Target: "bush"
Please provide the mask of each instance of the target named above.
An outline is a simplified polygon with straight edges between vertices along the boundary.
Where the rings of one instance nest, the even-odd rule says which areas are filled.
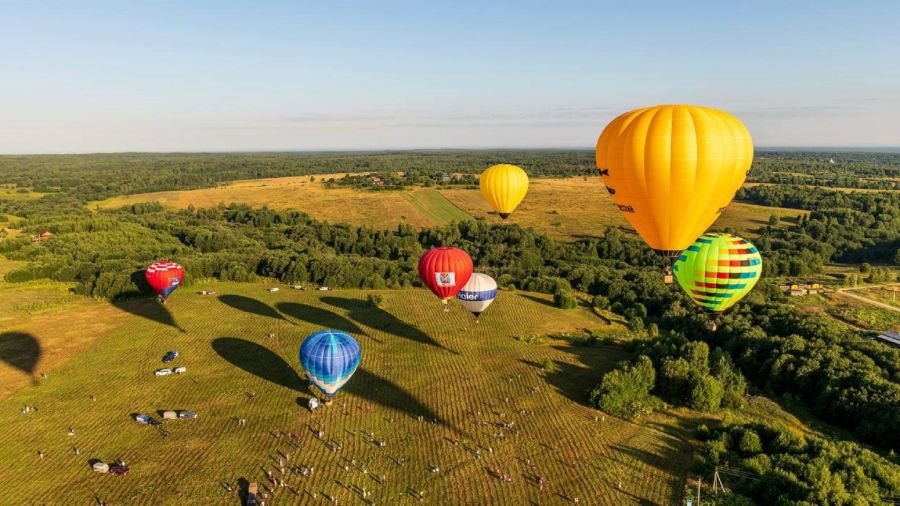
[[[546,372],[552,372],[556,370],[556,366],[554,362],[549,358],[544,358],[541,362],[541,369]]]
[[[610,302],[608,298],[602,295],[595,295],[592,300],[592,305],[593,307],[606,310],[610,308]]]
[[[368,294],[366,301],[368,306],[376,308],[381,308],[384,302],[383,296],[379,294]]]
[[[577,299],[568,292],[560,292],[562,291],[554,293],[554,302],[559,308],[566,309],[573,309],[577,307]]]
[[[655,382],[655,372],[651,359],[641,354],[633,364],[626,364],[604,375],[599,385],[591,392],[589,400],[591,405],[616,416],[633,417],[651,410],[658,402],[649,394]]]

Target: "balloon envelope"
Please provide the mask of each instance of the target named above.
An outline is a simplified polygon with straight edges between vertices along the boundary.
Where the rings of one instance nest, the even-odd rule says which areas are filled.
[[[300,363],[310,382],[318,387],[328,398],[332,398],[354,374],[361,360],[361,350],[357,341],[349,334],[336,330],[322,330],[309,335],[300,346],[299,357]]]
[[[166,298],[182,283],[184,276],[184,270],[178,263],[167,261],[159,261],[150,265],[145,272],[145,277],[148,283],[153,290],[164,298]]]
[[[729,234],[709,233],[700,237],[681,254],[672,268],[678,282],[691,298],[707,312],[718,313],[725,311],[750,292],[760,278],[762,267],[761,257],[757,249],[747,240]]]
[[[753,145],[749,132],[737,118],[725,112],[710,108],[687,105],[662,105],[631,111],[619,116],[606,126],[599,138],[596,147],[596,165],[613,200],[625,217],[650,247],[663,255],[674,258],[712,225],[743,183],[753,158]]]
[[[497,293],[497,285],[494,279],[487,275],[482,273],[473,273],[469,280],[456,296],[464,308],[474,314],[476,318],[495,300]]]
[[[480,190],[483,197],[499,214],[503,219],[507,218],[523,200],[528,190],[529,180],[524,170],[517,166],[508,164],[499,164],[490,167],[480,176]]]
[[[420,257],[418,267],[420,278],[431,291],[445,302],[456,295],[468,281],[473,271],[473,264],[471,259],[465,251],[452,247],[438,247],[428,251]]]

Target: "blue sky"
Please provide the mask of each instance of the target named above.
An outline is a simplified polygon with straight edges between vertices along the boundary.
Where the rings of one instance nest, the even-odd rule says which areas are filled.
[[[273,150],[501,147],[592,147],[604,125],[622,111],[659,103],[692,103],[725,109],[745,121],[758,146],[900,146],[900,1],[873,2],[581,1],[449,2],[338,1],[292,2],[45,2],[0,0],[0,153],[128,151]]]

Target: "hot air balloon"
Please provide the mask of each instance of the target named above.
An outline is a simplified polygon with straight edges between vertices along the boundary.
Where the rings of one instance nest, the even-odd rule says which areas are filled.
[[[494,279],[487,275],[482,273],[473,273],[467,282],[456,296],[464,308],[472,313],[475,317],[476,324],[478,323],[480,314],[491,304],[496,297],[497,293],[497,285]]]
[[[596,165],[613,200],[627,220],[652,249],[668,259],[667,264],[710,227],[731,201],[735,193],[743,183],[753,159],[753,146],[749,132],[737,118],[725,112],[710,108],[687,105],[661,105],[627,112],[608,124],[598,139],[596,147]]]
[[[169,296],[182,282],[184,277],[184,269],[177,263],[169,261],[159,261],[150,265],[145,272],[145,278],[150,286],[158,295],[158,299],[164,304]]]
[[[471,259],[465,251],[452,247],[438,247],[429,250],[420,257],[418,267],[420,277],[424,284],[436,295],[441,299],[444,305],[444,310],[448,312],[447,301],[456,295],[468,281],[473,271],[473,264]]]
[[[757,248],[748,241],[734,235],[719,233],[709,233],[701,236],[680,255],[673,268],[677,281],[690,297],[707,312],[711,315],[710,330],[715,330],[715,318],[729,308],[750,292],[760,278],[762,267],[762,260]]]
[[[311,383],[317,387],[326,397],[326,405],[330,403],[336,393],[347,383],[359,366],[361,359],[361,350],[357,341],[347,333],[336,330],[322,330],[307,336],[301,345],[299,353],[300,363]]]
[[[483,197],[498,213],[504,220],[514,211],[524,198],[528,190],[528,177],[524,170],[517,166],[508,164],[499,164],[490,167],[481,174],[480,181],[480,190]]]

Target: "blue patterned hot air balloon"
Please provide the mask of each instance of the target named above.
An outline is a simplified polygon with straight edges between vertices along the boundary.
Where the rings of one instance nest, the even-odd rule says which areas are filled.
[[[349,334],[336,330],[322,330],[309,335],[301,345],[299,353],[300,363],[311,383],[317,386],[327,397],[329,402],[333,397],[354,374],[361,361],[361,350],[357,341]]]

